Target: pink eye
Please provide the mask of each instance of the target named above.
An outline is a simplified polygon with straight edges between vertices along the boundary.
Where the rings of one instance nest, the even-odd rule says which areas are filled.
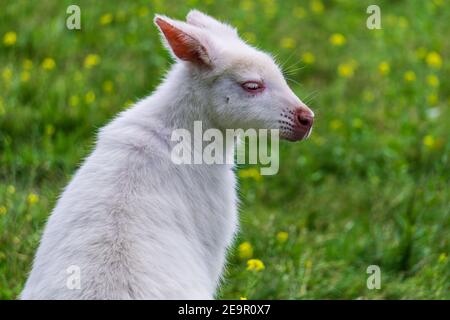
[[[257,93],[262,92],[265,88],[263,84],[263,83],[256,81],[248,81],[241,84],[242,88],[248,92],[253,93]]]

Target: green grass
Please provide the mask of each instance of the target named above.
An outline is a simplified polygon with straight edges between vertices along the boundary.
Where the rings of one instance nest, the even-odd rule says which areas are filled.
[[[290,74],[292,89],[316,111],[316,126],[310,140],[300,143],[281,143],[280,171],[277,175],[261,177],[254,174],[255,167],[241,168],[241,231],[230,257],[224,285],[219,294],[219,298],[348,299],[366,298],[371,299],[450,299],[449,229],[450,225],[450,82],[449,1],[376,1],[381,8],[383,30],[366,29],[366,7],[374,1],[273,1],[269,0],[225,1],[131,1],[123,3],[78,0],[82,15],[82,31],[70,31],[65,28],[66,7],[74,1],[9,1],[0,12],[0,263],[0,299],[16,298],[23,285],[46,220],[59,194],[81,161],[91,150],[96,131],[132,102],[150,93],[158,83],[170,63],[152,23],[152,15],[156,12],[182,19],[193,6],[236,25],[244,37],[264,50],[274,53]],[[258,272],[246,271],[248,257],[241,258],[237,246],[248,241],[253,249],[252,257],[262,260],[266,268]],[[380,291],[366,289],[367,266],[380,265],[382,276]],[[333,33],[343,34],[346,41],[339,47],[329,41]],[[97,55],[98,64],[89,69],[84,64],[89,54]],[[49,57],[55,61],[54,69],[46,70],[41,64]],[[289,233],[286,241],[276,240],[280,231]],[[379,72],[382,61],[389,65],[389,72]]]

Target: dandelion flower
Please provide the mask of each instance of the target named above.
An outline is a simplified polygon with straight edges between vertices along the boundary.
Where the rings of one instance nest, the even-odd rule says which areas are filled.
[[[69,104],[71,107],[75,107],[79,104],[79,100],[80,100],[78,96],[76,95],[72,95],[69,99]]]
[[[88,104],[90,104],[94,102],[96,98],[95,93],[92,91],[88,91],[85,96],[85,102]]]
[[[277,233],[276,238],[279,243],[283,243],[287,241],[289,236],[289,234],[287,232],[281,231]]]
[[[436,145],[436,141],[434,137],[431,135],[426,135],[423,139],[423,143],[426,147],[430,149],[434,147]]]
[[[24,71],[22,72],[20,77],[22,82],[28,82],[30,78],[30,73],[28,71]]]
[[[389,74],[390,70],[390,66],[388,62],[381,62],[378,66],[378,70],[380,74],[384,76],[385,75]]]
[[[46,58],[42,63],[42,68],[49,71],[55,68],[56,64],[54,59],[50,58]]]
[[[330,122],[330,128],[334,130],[337,130],[343,126],[342,121],[339,120],[339,119],[335,119]]]
[[[290,49],[294,48],[296,43],[294,39],[291,37],[285,37],[281,39],[280,44],[282,48]]]
[[[246,169],[243,169],[239,171],[239,176],[242,178],[252,178],[256,181],[261,181],[262,179],[262,177],[259,170],[256,168],[250,168]]]
[[[107,14],[103,14],[100,18],[100,20],[99,20],[101,25],[107,25],[111,23],[113,19],[113,15],[110,13],[105,13]]]
[[[442,264],[446,263],[446,262],[448,258],[447,254],[446,253],[442,253],[439,255],[438,262]]]
[[[427,80],[427,84],[432,87],[438,87],[440,82],[438,77],[435,75],[428,75],[426,79]]]
[[[439,53],[432,51],[434,52],[429,52],[426,56],[426,63],[431,67],[437,69],[441,68],[442,64],[442,59]]]
[[[340,63],[338,67],[338,73],[341,77],[345,78],[349,78],[353,77],[355,69],[354,65],[351,63]]]
[[[95,54],[89,54],[85,57],[84,62],[84,66],[86,69],[90,69],[99,64],[100,63],[100,59],[99,55]]]
[[[416,79],[416,74],[414,73],[415,72],[410,70],[404,73],[404,80],[407,82],[414,82]]]
[[[7,67],[3,69],[2,73],[2,77],[5,82],[9,82],[11,80],[13,73],[11,68],[9,67]]]
[[[313,53],[309,52],[306,52],[302,54],[302,59],[305,64],[313,64],[315,61],[315,57]]]
[[[312,12],[318,14],[319,14],[323,13],[324,9],[324,7],[323,3],[319,0],[312,0],[310,3],[310,7]]]
[[[341,46],[345,44],[346,43],[346,39],[345,36],[339,33],[335,33],[331,35],[329,40],[332,45],[337,46]]]
[[[245,1],[241,1],[240,6],[240,8],[244,11],[252,11],[254,8],[254,2],[251,0],[243,0]]]
[[[14,194],[16,190],[14,186],[13,185],[9,185],[7,188],[7,192],[10,194]]]
[[[307,259],[305,263],[305,267],[306,269],[310,269],[312,268],[312,264],[313,264],[311,260],[309,259],[308,260]]]
[[[426,57],[427,53],[427,49],[424,47],[420,47],[416,50],[415,54],[416,53],[417,58],[422,59],[424,59]]]
[[[3,42],[5,46],[13,46],[16,42],[17,38],[17,34],[13,31],[8,31],[3,37]]]
[[[28,59],[25,59],[22,64],[23,69],[25,70],[29,70],[33,67],[33,63],[32,60]]]
[[[51,124],[47,124],[45,128],[45,134],[48,136],[52,136],[54,134],[55,130],[54,126]]]
[[[125,108],[127,108],[133,105],[133,101],[131,100],[127,100],[126,102],[125,100],[124,107]]]
[[[238,250],[239,257],[242,259],[247,259],[252,257],[253,255],[253,249],[252,245],[248,242],[244,242],[239,245]]]
[[[299,19],[301,19],[305,17],[306,15],[306,10],[302,7],[298,6],[300,7],[295,7],[293,11],[294,18],[295,17]]]
[[[104,82],[103,83],[102,87],[104,92],[109,93],[113,92],[114,86],[113,82],[109,80],[108,80]]]
[[[249,271],[253,271],[258,272],[265,269],[265,265],[264,264],[261,260],[257,259],[251,259],[247,261],[247,270]]]
[[[27,201],[29,205],[31,205],[35,204],[39,202],[39,197],[38,195],[34,193],[30,193],[27,198]]]
[[[439,99],[437,95],[438,94],[433,93],[429,95],[428,95],[427,99],[428,103],[429,104],[433,106],[437,104]]]

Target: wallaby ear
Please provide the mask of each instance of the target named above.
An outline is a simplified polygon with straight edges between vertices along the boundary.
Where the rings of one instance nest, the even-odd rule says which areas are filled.
[[[218,33],[224,34],[232,36],[238,37],[237,30],[231,26],[225,23],[219,21],[212,17],[201,12],[197,10],[193,9],[187,14],[186,19],[187,23],[198,27],[203,28],[209,29]]]
[[[158,27],[167,47],[176,58],[196,64],[196,65],[211,66],[211,59],[207,50],[208,42],[204,33],[199,29],[180,21],[176,21],[160,15],[155,15],[154,22]]]

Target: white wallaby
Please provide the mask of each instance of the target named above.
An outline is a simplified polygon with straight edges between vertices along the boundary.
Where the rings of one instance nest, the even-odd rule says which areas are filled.
[[[240,39],[235,29],[193,9],[184,22],[157,15],[154,20],[160,31],[165,44],[176,61],[163,82],[154,93],[122,113],[99,132],[95,149],[82,165],[64,191],[49,219],[34,261],[33,267],[21,296],[22,299],[212,299],[220,282],[227,249],[231,244],[238,225],[235,175],[232,166],[225,164],[178,165],[171,162],[172,131],[179,128],[191,130],[194,121],[202,121],[203,129],[216,128],[223,131],[228,128],[256,128],[279,129],[282,138],[293,141],[307,137],[311,131],[314,115],[289,88],[279,68],[270,56],[250,46]]]

